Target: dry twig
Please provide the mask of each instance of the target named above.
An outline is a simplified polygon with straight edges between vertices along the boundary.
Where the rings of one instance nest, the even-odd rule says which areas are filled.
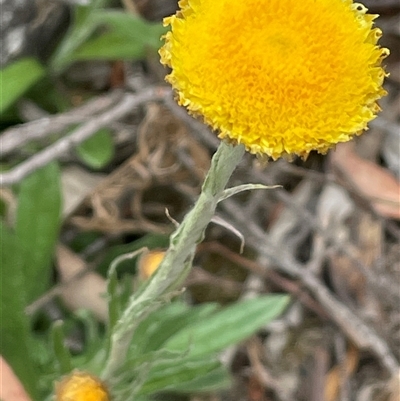
[[[223,208],[229,213],[230,217],[234,219],[233,223],[245,235],[247,242],[253,248],[259,250],[260,261],[266,260],[270,260],[275,264],[277,269],[299,280],[310,292],[313,296],[331,317],[332,319],[351,340],[361,349],[368,350],[375,354],[381,363],[389,372],[393,374],[399,370],[399,365],[386,342],[371,328],[359,317],[351,310],[337,299],[332,292],[327,289],[325,285],[304,266],[299,263],[290,253],[289,249],[278,244],[273,243],[269,237],[255,222],[248,219],[238,205],[231,200],[227,200],[222,203]]]
[[[112,93],[93,99],[81,106],[60,114],[47,116],[30,122],[12,127],[4,131],[0,137],[1,149],[1,153],[3,157],[19,148],[30,141],[45,138],[52,134],[59,132],[65,129],[70,125],[84,122],[96,115],[102,112],[117,102],[122,96],[122,92],[112,92]]]
[[[120,102],[110,109],[100,115],[93,118],[89,121],[75,130],[69,135],[59,140],[6,173],[0,174],[0,185],[10,185],[18,182],[27,175],[51,162],[72,149],[74,147],[90,137],[101,128],[109,126],[113,122],[123,117],[140,105],[152,101],[163,100],[171,92],[167,89],[158,87],[148,89],[138,94],[125,94]]]

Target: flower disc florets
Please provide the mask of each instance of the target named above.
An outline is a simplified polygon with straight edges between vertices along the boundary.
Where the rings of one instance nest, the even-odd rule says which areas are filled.
[[[77,371],[64,378],[61,382],[56,384],[56,401],[110,401],[110,397],[107,389],[103,382],[97,377],[85,372]]]
[[[381,87],[386,73],[380,65],[388,50],[376,45],[382,32],[373,26],[374,15],[366,14],[367,8],[350,0],[180,0],[180,12],[164,20],[172,29],[165,35],[165,43],[160,51],[162,63],[171,67],[172,71],[166,78],[176,90],[179,102],[195,115],[202,115],[207,123],[219,132],[220,137],[234,143],[243,143],[251,153],[270,156],[275,159],[283,155],[295,154],[306,157],[312,149],[323,153],[339,142],[345,142],[366,128],[379,110],[376,101],[386,93]]]

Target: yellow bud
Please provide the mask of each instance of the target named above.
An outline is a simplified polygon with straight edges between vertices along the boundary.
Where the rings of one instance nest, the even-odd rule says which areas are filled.
[[[110,401],[110,396],[104,383],[97,377],[85,372],[75,371],[73,373],[67,376],[60,382],[56,384],[56,401]]]
[[[157,269],[163,259],[165,255],[164,251],[157,250],[153,250],[142,255],[139,262],[139,274],[142,279],[148,279]]]

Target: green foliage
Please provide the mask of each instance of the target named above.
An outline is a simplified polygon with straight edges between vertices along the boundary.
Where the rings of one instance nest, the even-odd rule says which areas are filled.
[[[45,74],[45,70],[35,59],[29,58],[24,58],[10,64],[0,71],[0,89],[1,93],[0,100],[0,113],[2,113],[24,94],[30,87],[41,79]]]
[[[249,336],[281,313],[287,305],[289,297],[281,295],[269,295],[240,302],[235,304],[209,316],[205,319],[200,320],[177,333],[166,342],[165,348],[172,351],[177,350],[188,349],[191,357],[201,357],[220,350],[230,345],[241,341]]]
[[[183,381],[174,385],[174,391],[178,393],[195,393],[217,391],[217,390],[229,388],[232,384],[232,378],[230,374],[225,366],[221,365],[214,369],[210,372],[196,377],[193,380],[186,382]]]
[[[61,198],[60,173],[57,163],[52,163],[35,172],[22,181],[19,192],[15,231],[23,262],[23,272],[25,280],[25,290],[27,303],[31,302],[48,288],[50,275],[51,261],[58,236],[60,224],[62,199]]]
[[[144,56],[146,50],[157,49],[160,45],[160,37],[166,30],[159,24],[150,24],[135,16],[125,13],[117,11],[110,11],[96,10],[91,17],[93,23],[99,26],[106,26],[108,29],[98,36],[96,36],[83,44],[74,52],[73,57],[76,60],[107,59],[136,59]]]
[[[214,356],[206,359],[183,359],[175,358],[163,363],[156,363],[149,373],[149,377],[143,385],[139,392],[140,395],[148,395],[163,391],[176,391],[183,384],[189,385],[192,381],[210,374],[214,371],[221,368],[221,365],[218,359]],[[218,387],[221,388],[220,384]]]
[[[164,234],[148,234],[138,239],[126,244],[111,246],[107,249],[102,260],[98,263],[98,271],[103,274],[106,275],[111,264],[115,259],[121,255],[133,252],[145,247],[149,249],[166,248],[169,242],[169,237]],[[136,262],[136,257],[131,260],[123,260],[118,265],[118,274],[128,273],[133,274],[135,271],[133,262]]]
[[[74,22],[64,39],[52,58],[51,67],[55,72],[61,73],[72,61],[100,59],[106,60],[125,59],[137,59],[145,55],[146,50],[155,50],[161,45],[160,38],[165,31],[161,24],[151,24],[138,17],[119,11],[113,11],[101,8],[102,0],[92,1],[91,6],[77,6],[75,9]]]
[[[231,345],[244,340],[281,313],[288,304],[289,297],[282,295],[270,295],[236,303],[221,309],[217,304],[211,303],[191,307],[181,301],[176,301],[150,314],[137,328],[132,339],[129,357],[122,369],[125,373],[117,387],[123,389],[129,388],[129,395],[141,396],[166,391],[181,392],[206,391],[224,388],[230,384],[230,375],[217,359],[218,352]],[[110,304],[115,304],[118,293],[114,291],[110,295]],[[130,400],[122,389],[121,399]],[[146,372],[143,377],[139,377],[139,372]]]
[[[150,334],[143,348],[143,352],[153,352],[158,348],[180,353],[182,359],[177,358],[163,363],[155,364],[150,371],[148,379],[139,394],[167,390],[180,392],[193,391],[204,391],[210,388],[222,388],[229,383],[229,374],[217,359],[218,352],[229,346],[245,339],[282,312],[288,302],[288,297],[278,295],[261,297],[251,300],[239,302],[223,309],[218,309],[216,304],[205,304],[194,307],[186,307],[185,311],[161,320],[154,319],[160,312],[149,316],[153,326]],[[165,313],[169,306],[161,310]],[[148,325],[145,320],[143,324]]]
[[[63,321],[56,321],[53,326],[51,334],[52,336],[52,343],[55,357],[58,362],[60,375],[68,374],[72,369],[71,356],[68,350],[65,345],[65,339],[63,331]]]
[[[151,400],[153,395],[160,393],[188,393],[220,390],[228,387],[231,383],[230,372],[219,362],[218,353],[228,346],[245,339],[283,311],[289,300],[287,296],[272,295],[235,303],[229,307],[221,308],[216,303],[208,303],[193,307],[180,300],[175,301],[155,311],[142,321],[135,332],[126,362],[109,381],[112,385],[112,391],[115,401]],[[54,353],[57,360],[60,374],[73,369],[87,370],[99,375],[107,356],[105,352],[108,335],[102,336],[96,328],[96,324],[90,315],[85,314],[80,316],[85,325],[86,347],[81,355],[70,357],[62,342],[63,337],[62,326],[58,323],[53,326]],[[110,304],[121,305],[121,293],[117,291],[116,275],[111,273],[108,295]],[[116,315],[119,309],[111,308]]]
[[[72,61],[72,55],[78,47],[84,43],[93,33],[97,26],[97,22],[92,17],[94,11],[105,4],[105,0],[93,0],[86,6],[75,5],[74,9],[73,22],[64,38],[55,51],[51,60],[50,65],[52,70],[57,73],[61,73]]]
[[[82,143],[77,146],[76,150],[79,157],[90,167],[94,169],[100,169],[108,164],[112,159],[114,155],[114,145],[112,137],[110,131],[107,129],[101,129],[95,134],[91,137]]]
[[[1,322],[0,329],[0,352],[11,365],[18,376],[25,385],[28,391],[33,395],[37,395],[36,386],[37,375],[34,365],[32,355],[29,351],[29,347],[32,343],[28,317],[23,313],[26,305],[25,287],[26,283],[23,267],[24,260],[21,254],[18,239],[14,233],[0,221],[0,272],[1,280],[0,303],[0,318]]]
[[[61,199],[59,170],[57,164],[51,164],[27,177],[20,185],[19,192],[15,229],[8,228],[1,222],[0,246],[1,250],[0,270],[2,280],[1,291],[1,333],[0,351],[15,370],[32,396],[38,395],[37,381],[38,375],[36,362],[39,356],[35,352],[37,341],[32,335],[29,319],[25,313],[25,308],[48,288],[52,256],[57,239],[60,222]]]

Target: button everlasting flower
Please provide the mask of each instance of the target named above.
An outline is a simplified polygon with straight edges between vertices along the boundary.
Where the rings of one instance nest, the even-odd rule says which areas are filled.
[[[56,385],[56,401],[109,401],[110,397],[105,385],[96,377],[85,372],[76,371],[64,378],[61,382]]]
[[[165,43],[160,51],[162,63],[171,67],[172,71],[167,78],[177,92],[179,102],[195,115],[202,115],[206,122],[219,132],[219,137],[233,143],[242,143],[250,153],[278,158],[285,155],[297,154],[305,158],[313,149],[323,153],[338,143],[347,141],[364,130],[379,110],[376,101],[385,94],[382,85],[385,75],[381,62],[389,51],[376,45],[382,31],[372,26],[376,15],[367,14],[365,7],[350,0],[180,0],[180,12],[164,20],[172,29],[165,35]]]

